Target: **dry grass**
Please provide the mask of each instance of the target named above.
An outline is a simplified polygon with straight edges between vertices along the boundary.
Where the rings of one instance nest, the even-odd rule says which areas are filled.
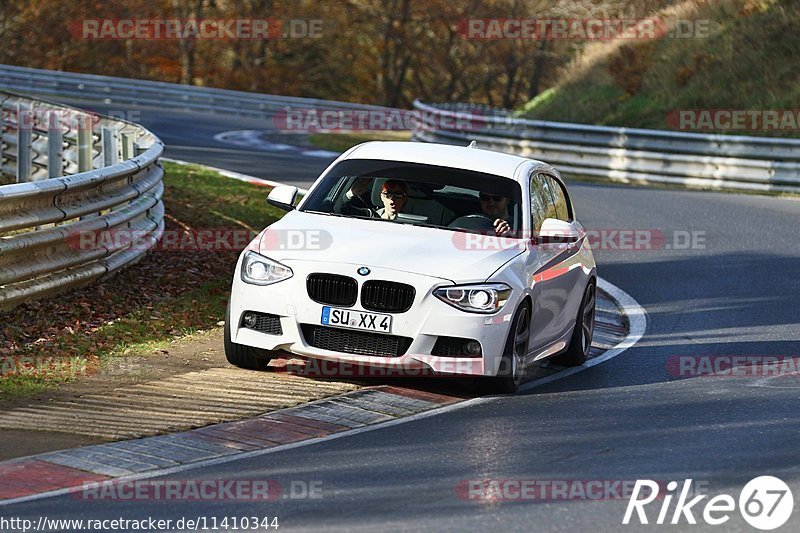
[[[668,128],[667,117],[670,111],[682,109],[741,109],[745,110],[794,109],[800,96],[800,72],[795,68],[797,51],[800,47],[800,3],[775,0],[687,0],[653,15],[674,23],[678,20],[708,20],[710,24],[707,38],[663,38],[653,41],[621,41],[592,45],[562,73],[562,81],[547,93],[528,103],[521,112],[528,117],[550,120],[663,129]],[[797,131],[775,132],[763,132],[768,135],[799,136]]]

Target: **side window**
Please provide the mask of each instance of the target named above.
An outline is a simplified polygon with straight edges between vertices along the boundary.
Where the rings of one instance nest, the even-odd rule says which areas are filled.
[[[539,177],[543,184],[546,211],[545,214],[545,218],[558,218],[555,205],[554,196],[553,183],[552,179],[545,175],[541,175]]]
[[[535,235],[539,232],[543,221],[546,217],[547,209],[551,202],[547,195],[545,188],[546,183],[542,176],[538,174],[532,174],[530,184],[531,224],[532,230]]]
[[[543,176],[548,186],[553,207],[552,218],[556,218],[567,222],[571,220],[571,216],[566,193],[560,183],[550,176]]]

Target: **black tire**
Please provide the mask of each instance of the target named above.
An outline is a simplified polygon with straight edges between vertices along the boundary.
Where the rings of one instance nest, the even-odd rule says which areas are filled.
[[[517,310],[504,347],[503,356],[497,376],[484,378],[480,386],[482,392],[490,394],[512,394],[516,392],[522,382],[525,370],[524,363],[530,337],[530,305],[525,301]]]
[[[227,361],[231,364],[244,369],[253,370],[265,370],[271,358],[267,351],[239,344],[233,343],[231,339],[230,320],[230,302],[226,310],[224,330],[224,349]]]
[[[578,366],[583,364],[587,359],[591,346],[593,335],[595,319],[596,292],[594,282],[592,281],[587,285],[576,320],[576,324],[571,337],[569,346],[565,352],[551,359],[555,363],[564,366]]]

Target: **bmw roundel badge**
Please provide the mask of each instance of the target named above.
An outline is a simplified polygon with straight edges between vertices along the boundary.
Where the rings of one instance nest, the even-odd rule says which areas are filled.
[[[371,270],[369,268],[361,266],[357,271],[358,274],[362,276],[366,276],[366,275],[370,274]]]

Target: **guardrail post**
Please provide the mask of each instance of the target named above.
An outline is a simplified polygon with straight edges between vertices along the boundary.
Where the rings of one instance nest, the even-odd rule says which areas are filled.
[[[104,127],[102,130],[102,136],[103,156],[104,166],[109,166],[117,164],[119,161],[119,139],[116,130]]]
[[[6,130],[6,126],[5,113],[4,107],[0,103],[0,177],[2,177],[2,162],[3,158],[4,148],[3,136]]]
[[[91,121],[89,117],[82,116],[78,118],[78,129],[77,133],[78,139],[78,172],[84,172],[92,169],[92,136]]]
[[[16,179],[17,183],[21,183],[30,181],[32,170],[32,155],[31,150],[33,119],[30,107],[19,103],[17,111],[17,151],[16,155],[17,161],[17,172]]]
[[[125,133],[121,133],[120,135],[122,155],[122,160],[126,161],[134,157],[134,144],[133,140],[129,134]]]
[[[53,114],[48,122],[48,157],[47,161],[48,171],[48,178],[55,178],[63,175],[63,131],[61,125],[61,121],[57,114]]]

